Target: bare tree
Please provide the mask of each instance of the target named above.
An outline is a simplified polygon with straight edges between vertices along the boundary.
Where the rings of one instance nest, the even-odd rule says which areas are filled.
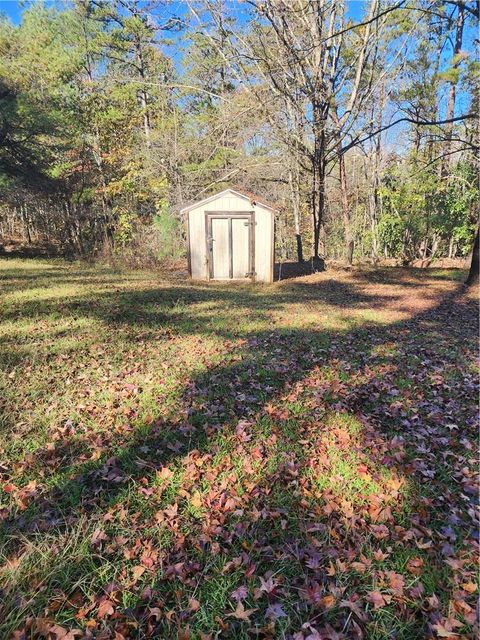
[[[451,71],[453,77],[451,78],[446,115],[447,120],[453,118],[455,109],[457,84],[458,82],[458,67],[459,69],[464,26],[465,22],[465,7],[463,2],[457,2],[457,15],[455,29],[455,40],[453,46],[453,65]],[[441,165],[441,176],[446,176],[451,156],[450,152],[452,144],[453,123],[448,123],[445,128],[445,138],[444,153]]]
[[[326,178],[329,165],[338,163],[342,190],[342,206],[348,261],[353,259],[353,238],[351,230],[347,180],[343,156],[345,139],[351,139],[353,130],[363,116],[362,107],[372,93],[375,44],[379,36],[379,28],[371,28],[404,3],[394,4],[379,12],[378,0],[370,0],[365,20],[356,24],[347,23],[345,2],[328,0],[249,0],[255,17],[247,34],[229,34],[229,53],[223,52],[237,72],[238,81],[262,103],[273,132],[298,159],[298,164],[310,177],[310,206],[313,225],[313,255],[319,257],[320,239],[326,208]],[[342,59],[343,50],[347,46],[355,50],[352,63],[346,65]],[[285,110],[285,117],[278,117],[278,108]],[[299,225],[295,224],[297,238]],[[296,188],[290,179],[291,188]]]

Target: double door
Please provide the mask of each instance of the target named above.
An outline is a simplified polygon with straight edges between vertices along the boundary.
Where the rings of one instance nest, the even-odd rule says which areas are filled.
[[[246,278],[254,279],[254,212],[206,212],[207,257],[209,278],[217,280],[242,280]]]

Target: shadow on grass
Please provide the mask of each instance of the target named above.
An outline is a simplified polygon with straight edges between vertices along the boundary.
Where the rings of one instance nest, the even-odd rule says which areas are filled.
[[[406,268],[400,267],[373,267],[369,269],[352,271],[352,276],[356,282],[377,282],[380,284],[384,284],[398,285],[416,288],[424,286],[424,280],[431,280],[440,282],[445,281],[452,281],[463,282],[466,278],[467,272],[463,269],[445,269],[433,267],[427,268],[410,267]]]
[[[216,320],[231,320],[233,314],[250,314],[253,310],[257,319],[268,320],[268,313],[296,303],[311,303],[314,310],[319,304],[338,307],[382,309],[401,298],[395,295],[369,294],[345,282],[331,280],[319,283],[308,283],[300,282],[284,285],[279,289],[267,290],[247,285],[234,286],[230,285],[196,284],[194,290],[188,285],[173,285],[166,283],[156,288],[101,292],[97,294],[88,292],[57,297],[39,297],[32,300],[20,299],[11,303],[2,310],[2,321],[26,320],[30,318],[40,319],[47,316],[92,317],[108,324],[116,324],[135,330],[146,327],[158,330],[172,325],[179,334],[191,333],[198,334],[218,332],[225,337],[232,337],[241,333],[241,329],[223,333]],[[215,326],[212,330],[211,311],[218,307],[218,315],[213,320]],[[70,279],[69,285],[80,284],[80,280]],[[60,278],[60,285],[68,281]],[[228,314],[224,309],[228,304]]]
[[[302,329],[249,331],[244,346],[235,350],[236,362],[209,368],[178,390],[181,409],[171,420],[135,425],[129,433],[111,433],[110,450],[98,459],[75,464],[76,451],[61,458],[71,465],[55,488],[26,500],[27,509],[3,522],[1,531],[13,553],[20,532],[29,539],[37,534],[71,528],[84,517],[101,529],[92,543],[99,556],[122,558],[126,549],[132,564],[143,567],[141,580],[107,590],[119,613],[107,625],[121,634],[128,627],[133,637],[170,637],[189,624],[207,634],[223,629],[224,637],[249,638],[246,623],[233,618],[218,620],[230,605],[233,588],[246,588],[240,600],[258,610],[251,615],[260,637],[322,627],[342,638],[361,638],[372,619],[364,607],[368,588],[360,576],[349,577],[346,567],[361,555],[380,551],[391,556],[386,547],[404,545],[407,560],[418,556],[425,529],[451,519],[457,469],[450,461],[437,459],[448,435],[445,422],[457,422],[472,431],[475,415],[464,411],[457,379],[452,377],[451,398],[432,393],[432,375],[459,375],[454,369],[465,358],[464,337],[476,335],[476,308],[461,301],[457,292],[442,299],[437,306],[410,319],[384,326],[371,323],[349,331]],[[93,316],[108,324],[159,328],[173,324],[179,332],[210,333],[209,316],[178,309],[179,304],[230,303],[232,313],[242,313],[253,306],[266,312],[293,301],[378,307],[392,301],[392,296],[370,296],[346,283],[337,282],[325,287],[300,283],[268,297],[251,290],[206,286],[189,293],[184,287],[102,294],[93,302],[79,296],[62,302],[61,312]],[[422,638],[435,619],[426,615],[421,603],[406,616],[400,605],[390,609],[391,622],[381,622],[378,638],[395,631],[397,638]],[[41,305],[22,303],[22,317],[49,314],[58,309],[58,302],[46,300]],[[25,605],[24,611],[39,615],[50,600],[44,594]],[[68,582],[61,587],[65,593],[74,590],[80,575],[66,559]],[[117,542],[115,530],[125,531],[121,514],[127,507],[133,535]],[[453,514],[464,536],[470,536],[470,522],[460,507]],[[46,464],[44,451],[30,462],[32,468]],[[415,509],[425,509],[426,500],[431,511],[416,520]],[[198,598],[203,607],[198,611],[189,604],[189,597]],[[228,338],[239,334],[229,328],[219,334]],[[400,486],[410,486],[411,495],[402,495]],[[357,607],[339,604],[344,601],[362,603]],[[18,310],[10,309],[4,316],[11,319]],[[416,524],[422,533],[408,535]],[[94,584],[101,594],[106,582]],[[436,566],[434,548],[428,560]],[[461,442],[449,445],[458,453]]]

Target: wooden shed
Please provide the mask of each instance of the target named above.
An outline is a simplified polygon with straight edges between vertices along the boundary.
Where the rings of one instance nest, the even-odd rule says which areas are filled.
[[[272,282],[274,265],[274,223],[275,209],[255,196],[238,192],[232,189],[228,189],[186,207],[180,212],[186,215],[189,273],[193,279],[210,280],[249,280],[262,282]]]

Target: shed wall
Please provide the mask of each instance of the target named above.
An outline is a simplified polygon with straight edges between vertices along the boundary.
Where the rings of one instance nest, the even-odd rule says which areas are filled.
[[[273,278],[273,211],[259,205],[252,206],[248,201],[233,194],[227,194],[205,204],[192,208],[188,214],[191,274],[193,279],[208,279],[206,244],[205,211],[229,212],[255,212],[255,269],[257,281],[271,282]]]

